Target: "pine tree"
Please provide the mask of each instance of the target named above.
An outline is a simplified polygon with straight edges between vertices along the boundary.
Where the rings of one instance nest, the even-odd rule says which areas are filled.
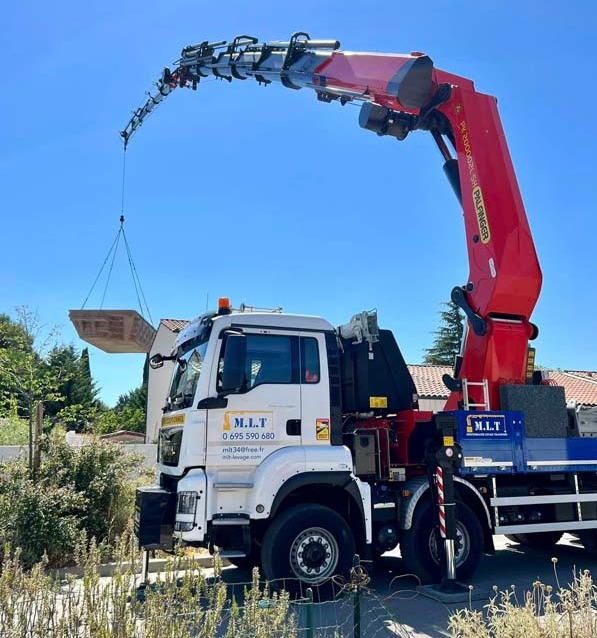
[[[91,376],[89,356],[88,348],[84,348],[77,364],[78,374],[74,377],[71,392],[70,401],[74,404],[79,404],[89,408],[97,406],[97,397],[98,391],[96,385]]]
[[[440,312],[440,325],[435,334],[434,342],[431,348],[425,350],[424,364],[436,365],[453,365],[455,357],[460,351],[460,346],[463,333],[464,321],[463,315],[459,308],[451,301],[442,304],[446,309]]]

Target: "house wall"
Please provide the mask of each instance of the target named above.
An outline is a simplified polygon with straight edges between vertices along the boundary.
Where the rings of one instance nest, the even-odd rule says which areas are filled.
[[[436,399],[419,398],[419,409],[423,411],[428,411],[437,412],[443,410],[446,402],[446,398]]]
[[[597,406],[581,406],[577,414],[580,433],[581,431],[581,436],[588,437],[597,437]]]
[[[168,391],[171,377],[174,367],[174,363],[170,361],[165,361],[163,367],[156,369],[149,368],[147,414],[145,442],[150,443],[156,442],[163,412],[162,411]],[[177,334],[165,326],[160,324],[150,352],[150,357],[158,353],[169,355],[173,348]]]
[[[157,445],[143,444],[120,444],[125,452],[137,455],[141,455],[143,467],[152,468],[156,466],[157,449]],[[28,446],[0,446],[0,463],[14,459],[20,456],[25,460],[28,458]],[[84,445],[84,443],[70,441],[73,445]]]

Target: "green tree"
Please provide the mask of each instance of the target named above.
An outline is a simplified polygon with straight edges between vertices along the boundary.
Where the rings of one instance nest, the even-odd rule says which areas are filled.
[[[84,349],[80,356],[73,345],[55,347],[48,355],[48,365],[53,369],[62,373],[64,381],[59,388],[60,399],[46,403],[46,414],[54,421],[59,421],[68,429],[82,430],[87,428],[90,422],[95,419],[99,405],[96,386],[92,379],[90,371],[88,350]]]
[[[130,391],[129,392],[119,396],[115,406],[115,411],[120,411],[127,407],[144,410],[146,409],[147,397],[147,386],[143,384],[137,388]]]
[[[424,363],[436,365],[453,365],[455,357],[460,351],[460,346],[463,333],[464,321],[464,317],[458,306],[451,301],[442,303],[445,309],[440,312],[440,327],[434,332],[435,337],[432,347],[425,350]]]
[[[25,307],[19,307],[16,312],[18,321],[14,322],[9,319],[2,322],[3,336],[0,340],[6,347],[0,348],[0,403],[5,406],[12,401],[18,411],[18,415],[27,418],[29,423],[29,453],[30,465],[33,461],[33,427],[35,407],[38,402],[56,401],[61,399],[60,388],[68,377],[69,371],[63,368],[54,368],[48,364],[48,354],[54,346],[57,334],[55,328],[47,332],[40,322],[38,314]]]
[[[142,433],[145,431],[146,419],[148,376],[149,367],[147,357],[144,365],[142,385],[126,393],[120,395],[113,409],[99,414],[95,426],[96,431],[103,434],[121,430],[133,431]]]
[[[74,384],[78,371],[79,357],[73,345],[65,346],[61,346],[57,345],[51,349],[46,358],[47,365],[51,370],[59,372],[62,380],[58,389],[59,397],[52,401],[48,401],[45,406],[45,414],[51,418],[56,416],[64,407],[73,403],[72,398]]]
[[[119,397],[114,408],[114,412],[120,425],[119,429],[140,432],[145,432],[147,396],[147,385],[145,381],[142,385]]]
[[[89,407],[98,405],[98,390],[96,385],[92,378],[91,374],[88,347],[82,350],[78,365],[78,374],[75,379],[72,396],[72,402]]]
[[[18,385],[11,375],[12,366],[7,364],[14,359],[16,352],[33,353],[33,340],[20,323],[13,321],[7,314],[1,313],[0,318],[0,415],[16,418],[24,415],[26,408],[25,404],[18,391]]]

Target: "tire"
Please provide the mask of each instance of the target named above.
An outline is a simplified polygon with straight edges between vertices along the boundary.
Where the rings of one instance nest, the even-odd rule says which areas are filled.
[[[524,534],[520,534],[506,535],[506,538],[516,543],[530,547],[545,549],[550,549],[559,541],[562,536],[562,532],[553,531],[555,532],[540,532]]]
[[[400,545],[402,558],[408,571],[420,577],[422,581],[436,583],[440,582],[443,575],[444,550],[440,535],[434,506],[429,500],[425,500],[416,507],[410,529],[403,531]],[[456,576],[458,580],[466,580],[477,570],[483,553],[483,531],[477,517],[467,505],[461,502],[456,502],[457,536],[455,543],[455,558]]]
[[[335,511],[327,507],[315,504],[301,504],[284,511],[271,523],[264,536],[261,554],[263,570],[266,577],[274,586],[286,589],[292,594],[304,595],[307,587],[313,587],[316,598],[323,599],[332,597],[334,588],[330,578],[337,573],[348,577],[355,551],[355,542],[348,523]]]

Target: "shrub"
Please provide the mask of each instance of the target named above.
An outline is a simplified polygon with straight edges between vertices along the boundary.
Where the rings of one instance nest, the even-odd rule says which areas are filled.
[[[285,593],[271,595],[266,588],[260,588],[258,574],[254,574],[253,583],[244,591],[244,604],[229,599],[227,588],[221,577],[221,568],[217,560],[214,577],[207,579],[204,571],[186,558],[179,556],[170,560],[156,585],[147,589],[144,603],[138,603],[133,592],[135,584],[135,567],[140,567],[139,554],[135,552],[129,539],[125,538],[116,548],[117,562],[114,576],[109,579],[99,579],[99,552],[93,543],[79,553],[79,561],[84,570],[84,577],[78,581],[71,577],[64,585],[44,573],[44,564],[36,564],[30,572],[23,570],[18,552],[13,556],[8,551],[0,570],[0,635],[4,638],[40,637],[65,638],[189,638],[297,638],[296,618]],[[132,563],[124,563],[132,556],[136,560]]]
[[[79,522],[74,514],[77,508],[82,506],[83,498],[69,489],[48,484],[42,488],[31,480],[28,469],[21,461],[13,461],[0,466],[0,548],[8,543],[14,547],[19,547],[23,564],[28,567],[41,560],[45,553],[50,564],[61,565],[70,560],[74,549],[81,536]]]
[[[522,601],[518,600],[514,585],[501,593],[494,587],[495,594],[486,607],[486,613],[469,609],[459,610],[449,617],[449,628],[453,638],[513,638],[519,636],[526,638],[586,638],[597,635],[597,618],[595,609],[597,604],[597,590],[588,569],[574,574],[573,582],[566,587],[553,588],[539,581],[533,583],[532,590],[524,593]],[[558,559],[552,559],[554,566]]]
[[[45,554],[50,565],[57,566],[72,562],[77,544],[88,539],[95,538],[107,557],[116,538],[124,532],[132,516],[135,486],[133,472],[140,465],[137,458],[127,453],[118,446],[91,440],[88,445],[73,447],[66,443],[63,431],[56,431],[43,440],[42,463],[38,474],[33,481],[23,459],[9,461],[0,466],[0,549],[5,543],[21,548],[21,560],[28,568]]]
[[[39,475],[40,485],[50,485],[73,490],[83,497],[81,506],[74,511],[89,539],[95,537],[98,542],[111,542],[123,532],[133,513],[135,486],[132,473],[139,470],[140,458],[124,451],[121,446],[101,442],[94,438],[90,438],[88,444],[81,446],[71,446],[65,440],[63,431],[57,429],[44,439],[42,446],[42,464]]]

